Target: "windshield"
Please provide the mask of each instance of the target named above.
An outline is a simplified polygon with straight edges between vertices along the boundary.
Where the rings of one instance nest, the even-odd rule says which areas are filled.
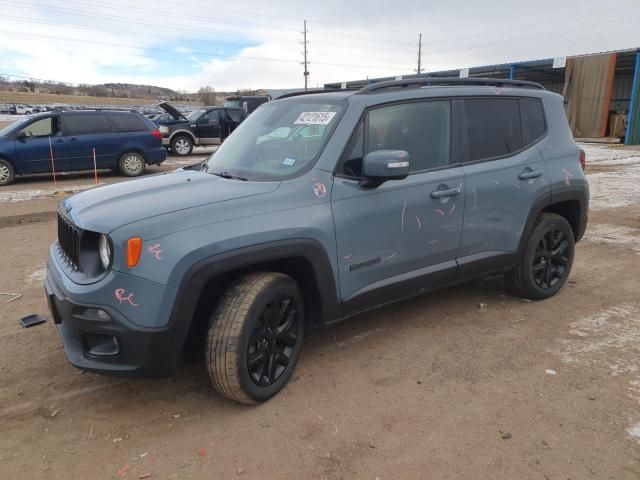
[[[314,163],[321,150],[337,123],[344,108],[344,103],[339,101],[315,101],[299,99],[301,101],[289,101],[264,104],[246,119],[208,160],[203,168],[209,173],[225,173],[255,181],[276,181],[291,178],[308,168]]]
[[[204,109],[200,108],[193,111],[186,117],[189,121],[194,122],[204,113],[206,112],[206,109]]]
[[[0,130],[0,137],[5,136],[12,132],[21,124],[31,119],[29,117],[25,117],[15,121],[7,126],[1,129]]]

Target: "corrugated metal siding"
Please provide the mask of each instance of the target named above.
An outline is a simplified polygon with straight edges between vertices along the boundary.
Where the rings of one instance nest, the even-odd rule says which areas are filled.
[[[613,111],[628,112],[631,96],[633,76],[618,76],[614,78],[610,110]]]

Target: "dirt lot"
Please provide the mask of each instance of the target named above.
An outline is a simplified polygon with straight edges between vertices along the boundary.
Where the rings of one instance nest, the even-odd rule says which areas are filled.
[[[52,322],[28,329],[21,328],[18,318],[31,313],[48,314],[42,288],[46,250],[56,236],[54,211],[58,200],[48,179],[22,181],[0,192],[0,291],[21,293],[19,300],[0,304],[0,477],[10,479],[128,478],[179,479],[189,478],[396,479],[435,478],[640,479],[640,153],[619,149],[588,146],[589,175],[593,193],[590,227],[585,240],[579,244],[571,281],[558,297],[542,302],[528,302],[505,295],[502,278],[492,278],[391,306],[308,336],[294,380],[272,402],[251,408],[223,400],[211,390],[202,364],[184,364],[173,379],[161,380],[120,380],[81,372],[68,365]],[[90,184],[90,177],[74,176],[63,181],[65,187]],[[120,177],[104,176],[103,182],[122,181]]]

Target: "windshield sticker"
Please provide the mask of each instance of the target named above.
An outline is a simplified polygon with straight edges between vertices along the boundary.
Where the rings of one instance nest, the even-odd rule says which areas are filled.
[[[285,158],[282,163],[283,165],[288,166],[294,166],[296,162],[296,159],[292,158]]]
[[[336,112],[302,112],[294,123],[296,125],[328,125],[336,114]]]

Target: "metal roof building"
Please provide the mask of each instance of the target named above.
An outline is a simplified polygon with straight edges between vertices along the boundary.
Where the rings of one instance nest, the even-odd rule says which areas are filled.
[[[397,79],[453,77],[484,77],[534,81],[540,83],[548,90],[565,95],[565,99],[572,98],[576,107],[574,115],[578,117],[586,115],[585,111],[592,106],[588,103],[595,101],[602,103],[598,131],[593,137],[619,137],[627,144],[640,144],[640,48],[552,59],[545,59],[474,67],[457,70],[451,70],[405,75],[324,84],[325,88],[346,88],[361,87],[372,83]],[[588,64],[590,60],[606,56],[610,61],[604,67],[593,69],[588,68],[582,71],[582,76],[573,81],[571,75],[572,64],[580,62]],[[596,85],[588,85],[590,81],[600,76],[602,80]],[[568,92],[571,81],[573,93]],[[574,126],[569,113],[570,123]],[[574,120],[579,123],[580,117]]]

